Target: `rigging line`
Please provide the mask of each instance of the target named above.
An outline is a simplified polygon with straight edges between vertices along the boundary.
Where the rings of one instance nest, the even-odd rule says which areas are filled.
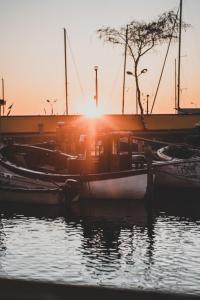
[[[68,34],[67,33],[67,38],[70,51],[71,55],[75,70],[78,80],[78,81],[83,98],[85,94],[82,86],[78,70],[75,60],[72,49],[69,38]]]
[[[173,26],[171,35],[167,49],[167,50],[164,61],[162,68],[161,73],[158,84],[154,98],[153,103],[152,105],[150,114],[152,114],[152,113],[154,106],[157,96],[161,81],[165,66],[167,58],[169,51],[169,50],[171,43],[173,35],[174,30],[176,25],[179,11],[179,8],[176,15],[176,18]]]
[[[112,84],[110,90],[110,97],[112,98],[114,94],[114,90],[116,89],[116,85],[118,78],[119,80],[119,76],[121,73],[122,64],[124,59],[122,56],[121,61],[122,62],[120,62],[116,71],[116,73],[114,77],[114,81],[113,79]]]

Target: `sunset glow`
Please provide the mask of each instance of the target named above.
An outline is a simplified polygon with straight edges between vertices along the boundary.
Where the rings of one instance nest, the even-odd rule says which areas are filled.
[[[103,111],[101,107],[96,107],[96,105],[94,101],[89,101],[91,102],[87,102],[85,106],[83,107],[82,111],[83,115],[84,115],[90,118],[97,118],[102,116],[103,115]]]
[[[66,103],[64,69],[63,32],[64,27],[67,31],[67,61],[68,75],[67,79],[68,93],[68,104],[69,114],[82,114],[94,117],[104,114],[122,114],[122,97],[124,48],[117,45],[113,46],[106,44],[99,40],[96,31],[103,26],[107,26],[119,28],[133,20],[138,21],[145,21],[152,20],[164,12],[170,10],[178,10],[179,0],[159,0],[151,1],[143,0],[139,1],[133,0],[118,1],[110,0],[105,14],[105,3],[101,1],[84,1],[60,0],[58,5],[56,0],[48,1],[19,0],[17,1],[1,1],[0,15],[2,28],[1,37],[0,60],[1,71],[0,75],[5,81],[5,98],[6,102],[5,113],[7,115],[9,106],[13,104],[10,115],[51,115],[52,109],[45,99],[59,99],[53,105],[53,111],[54,115],[65,114],[66,110]],[[182,34],[181,92],[181,107],[200,107],[200,86],[198,82],[200,66],[199,56],[200,42],[200,23],[199,18],[200,0],[184,0],[183,11],[183,20],[193,26]],[[146,96],[149,95],[149,105],[151,106],[154,99],[166,52],[167,45],[165,44],[156,48],[142,59],[138,70],[148,69],[147,73],[141,75],[140,82],[143,106],[146,110]],[[172,43],[159,89],[153,113],[174,113],[174,83],[175,61],[178,55],[178,43]],[[126,75],[124,109],[125,114],[136,114],[136,93],[134,77]],[[98,66],[98,81],[99,103],[96,110],[94,98],[95,93],[95,77],[94,66]],[[133,72],[133,64],[128,55],[127,60],[127,70]],[[85,105],[84,98],[91,99],[89,104]]]

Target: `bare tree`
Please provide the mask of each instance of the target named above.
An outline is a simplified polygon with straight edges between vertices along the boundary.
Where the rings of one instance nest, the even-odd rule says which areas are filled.
[[[141,115],[143,118],[143,108],[141,100],[141,94],[138,77],[141,73],[138,72],[138,68],[140,60],[144,55],[156,46],[163,43],[167,41],[175,40],[178,38],[179,28],[179,23],[178,12],[177,14],[173,11],[168,11],[159,16],[157,20],[146,23],[145,22],[131,21],[128,25],[124,26],[119,29],[108,27],[104,27],[96,31],[100,39],[102,39],[106,42],[111,42],[109,43],[120,45],[124,47],[124,44],[127,43],[127,54],[129,54],[133,60],[134,63],[133,72],[135,79],[137,95],[137,99],[140,109]],[[182,23],[182,28],[187,28],[190,24]]]

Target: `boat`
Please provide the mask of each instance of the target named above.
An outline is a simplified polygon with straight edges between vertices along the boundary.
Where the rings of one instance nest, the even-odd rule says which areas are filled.
[[[0,173],[0,204],[5,204],[16,203],[33,205],[68,205],[74,201],[77,201],[79,196],[79,191],[75,181],[71,180],[66,181],[64,184],[56,185],[52,183],[40,181],[33,179],[29,180],[28,178],[8,172],[2,171]]]
[[[179,189],[182,191],[186,190],[195,191],[200,191],[200,150],[189,147],[185,145],[168,145],[157,150],[157,155],[161,161],[154,163],[155,181],[155,186],[164,189]]]
[[[78,181],[81,186],[81,192],[80,196],[83,198],[98,199],[144,199],[147,189],[147,168],[145,164],[145,157],[140,154],[133,154],[132,149],[134,145],[132,133],[116,132],[109,132],[107,133],[101,133],[92,137],[84,135],[80,136],[80,142],[77,146],[79,152],[75,155],[70,155],[58,150],[52,150],[30,145],[16,144],[10,142],[1,146],[0,153],[0,165],[16,174],[30,178],[38,179],[48,182],[62,183],[69,179]]]

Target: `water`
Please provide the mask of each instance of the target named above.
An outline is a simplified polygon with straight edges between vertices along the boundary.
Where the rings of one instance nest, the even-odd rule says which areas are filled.
[[[0,229],[0,276],[6,277],[54,281],[77,284],[86,284],[147,289],[195,294],[200,295],[200,208],[196,207],[177,205],[170,207],[157,208],[153,210],[153,215],[148,214],[142,202],[133,202],[127,201],[115,203],[98,201],[98,202],[88,202],[80,208],[75,207],[71,215],[66,216],[62,209],[45,207],[37,209],[32,207],[26,208],[1,208]]]

